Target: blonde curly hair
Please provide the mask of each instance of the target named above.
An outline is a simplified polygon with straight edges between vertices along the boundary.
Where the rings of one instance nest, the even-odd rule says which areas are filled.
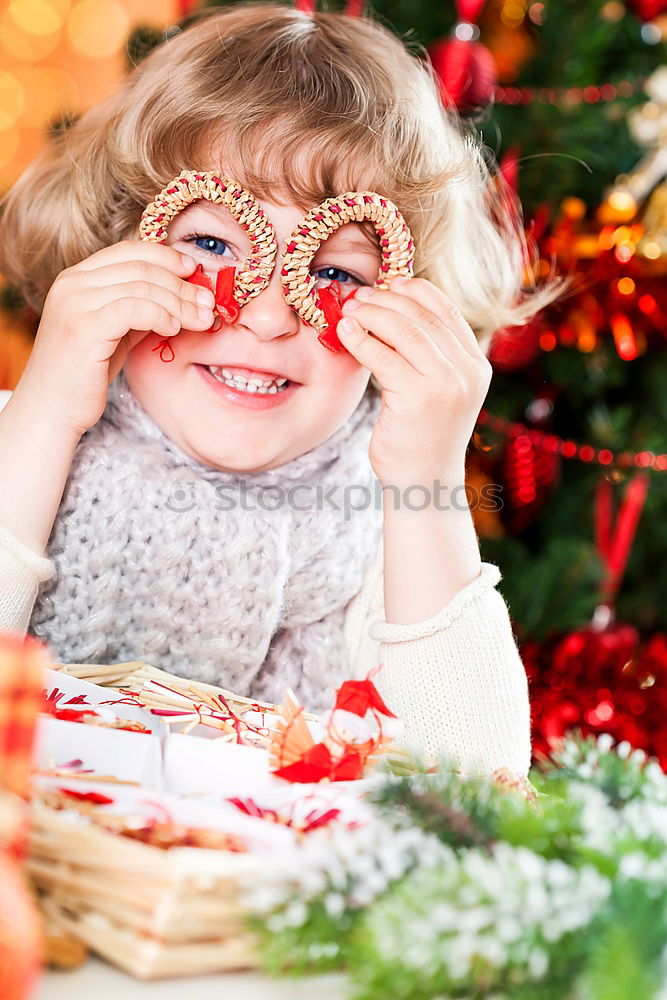
[[[429,279],[456,302],[484,346],[497,327],[523,324],[560,294],[567,280],[550,275],[536,283],[537,250],[525,235],[520,201],[498,171],[493,156],[471,125],[442,103],[435,74],[423,51],[412,51],[388,29],[370,17],[354,18],[328,11],[308,14],[273,3],[239,3],[229,8],[201,10],[189,27],[160,44],[130,75],[114,95],[91,110],[49,143],[3,199],[0,226],[0,269],[39,313],[56,274],[105,246],[135,235],[143,208],[181,169],[213,169],[211,149],[224,149],[225,171],[259,198],[296,204],[306,210],[330,196],[357,189],[362,172],[369,186],[396,202],[413,232],[417,250],[415,274]]]

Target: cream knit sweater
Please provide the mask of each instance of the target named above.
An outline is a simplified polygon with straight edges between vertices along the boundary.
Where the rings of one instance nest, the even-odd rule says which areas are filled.
[[[387,623],[384,612],[383,550],[382,543],[366,573],[362,587],[348,605],[344,628],[344,639],[350,677],[364,677],[381,662],[382,669],[374,681],[391,709],[407,723],[403,742],[411,749],[434,757],[446,752],[455,758],[463,772],[490,773],[501,766],[525,777],[531,764],[530,708],[527,678],[513,636],[507,607],[496,587],[502,576],[496,566],[483,562],[480,576],[460,591],[444,608],[427,621],[406,625]],[[27,630],[40,583],[49,579],[55,570],[52,561],[31,550],[0,524],[0,629]],[[11,393],[0,391],[0,410]]]

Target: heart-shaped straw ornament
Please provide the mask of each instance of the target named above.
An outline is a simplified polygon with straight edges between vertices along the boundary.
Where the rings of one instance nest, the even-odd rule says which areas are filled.
[[[375,192],[349,192],[327,199],[307,214],[292,233],[284,254],[281,275],[286,300],[298,313],[303,321],[317,330],[319,342],[332,351],[344,349],[336,334],[336,325],[342,314],[343,299],[339,282],[335,281],[320,290],[316,288],[316,277],[310,273],[311,263],[321,244],[343,225],[352,222],[372,222],[379,238],[381,261],[378,277],[373,287],[386,289],[395,277],[412,277],[414,265],[414,241],[405,220],[393,202]]]
[[[142,240],[165,243],[169,224],[181,211],[196,200],[203,199],[226,207],[250,237],[251,247],[250,254],[241,268],[225,267],[218,272],[215,290],[200,264],[188,280],[211,289],[215,293],[217,317],[210,330],[218,329],[221,322],[233,323],[238,316],[239,308],[259,293],[268,285],[275,263],[277,248],[274,229],[256,199],[233,179],[220,177],[214,172],[184,171],[159,193],[143,212],[139,227],[139,236]],[[163,361],[173,361],[175,356],[169,341],[163,340],[156,347]],[[171,357],[162,356],[165,349],[171,351]]]

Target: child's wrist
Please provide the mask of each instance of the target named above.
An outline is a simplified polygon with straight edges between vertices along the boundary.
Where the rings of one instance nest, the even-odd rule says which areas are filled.
[[[69,447],[74,450],[83,433],[75,424],[71,417],[61,410],[60,406],[57,402],[50,400],[48,394],[44,392],[43,385],[33,383],[26,371],[13,392],[11,400],[16,408],[20,408],[22,419],[44,427],[48,436],[59,441],[65,447]]]
[[[398,470],[395,475],[381,477],[382,488],[392,487],[406,490],[422,488],[432,492],[442,489],[452,489],[465,487],[465,462],[454,462],[437,468],[419,469],[408,471],[404,469]]]

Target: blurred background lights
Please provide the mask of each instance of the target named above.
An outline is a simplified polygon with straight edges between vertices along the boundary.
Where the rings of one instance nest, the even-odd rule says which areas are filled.
[[[0,13],[0,44],[3,50],[2,61],[6,62],[5,56],[11,56],[13,60],[32,62],[43,59],[51,54],[58,45],[61,35],[61,27],[49,34],[30,34],[19,28],[8,9]]]
[[[23,110],[24,102],[24,95],[22,87],[15,75],[9,72],[0,70],[0,130],[5,130],[14,125]]]
[[[28,66],[17,70],[16,75],[22,86],[25,100],[22,116],[22,124],[35,128],[39,128],[49,121],[64,108],[77,106],[79,102],[79,88],[71,76],[61,69]]]
[[[118,0],[81,0],[72,10],[68,20],[67,32],[72,47],[89,58],[98,59],[108,57],[124,46],[130,25],[128,12]]]
[[[50,35],[59,30],[62,24],[62,17],[60,11],[51,3],[46,0],[14,0],[9,6],[9,14],[16,26],[29,35]]]
[[[20,142],[20,135],[19,130],[15,127],[0,131],[0,168],[12,163],[15,158],[19,148]]]
[[[126,72],[126,43],[133,26],[148,25],[159,31],[174,23],[184,10],[182,0],[108,0],[0,0],[0,192],[12,184],[48,140],[49,129],[57,118],[77,116],[115,91]]]

